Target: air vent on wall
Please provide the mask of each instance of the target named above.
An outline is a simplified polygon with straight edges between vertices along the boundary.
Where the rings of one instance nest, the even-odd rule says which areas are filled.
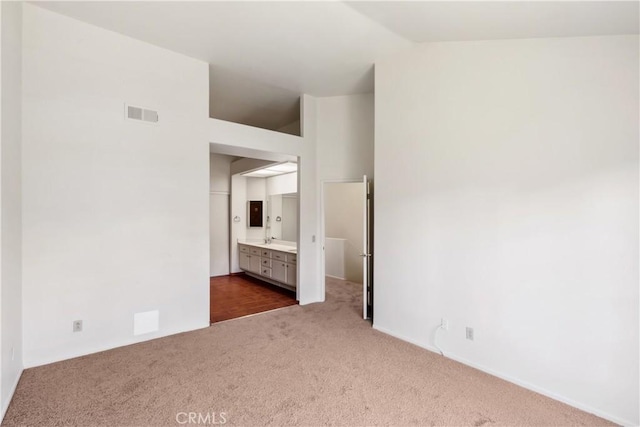
[[[125,115],[126,119],[133,120],[142,121],[150,123],[158,123],[158,112],[150,109],[147,109],[130,105],[125,105]]]

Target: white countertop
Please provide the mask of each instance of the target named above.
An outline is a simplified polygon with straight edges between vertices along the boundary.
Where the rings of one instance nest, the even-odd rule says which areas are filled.
[[[297,247],[289,245],[276,243],[260,243],[256,242],[238,241],[238,244],[242,244],[261,248],[279,251],[290,253],[297,254]]]

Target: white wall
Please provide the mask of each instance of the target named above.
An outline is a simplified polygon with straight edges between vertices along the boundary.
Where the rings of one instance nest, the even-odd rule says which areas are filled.
[[[246,177],[239,175],[231,175],[231,213],[230,211],[231,222],[230,230],[231,236],[230,248],[231,269],[231,273],[237,273],[242,271],[239,266],[239,256],[237,244],[238,240],[245,240],[247,237],[247,211],[246,207],[247,195]],[[234,220],[238,217],[238,221]]]
[[[298,226],[298,218],[297,214],[298,204],[298,198],[290,195],[286,195],[282,197],[282,220],[281,224],[282,232],[282,240],[287,241],[296,241]]]
[[[209,239],[210,277],[228,275],[230,271],[230,220],[229,216],[230,206],[230,196],[231,184],[230,167],[233,157],[219,154],[210,154],[210,164],[209,168],[210,172]]]
[[[346,280],[345,254],[346,246],[346,239],[340,238],[334,238],[325,236],[324,250],[325,254],[325,275],[331,277]]]
[[[210,153],[209,158],[209,163],[210,191],[212,192],[229,193],[231,188],[231,164],[234,157],[221,154]]]
[[[326,183],[324,189],[325,211],[325,237],[346,239],[344,250],[344,265],[345,279],[357,283],[362,283],[363,274],[362,259],[360,255],[363,251],[363,183]]]
[[[208,67],[205,63],[26,4],[24,8],[23,73],[23,255],[24,365],[33,366],[209,325],[208,227],[209,158],[206,125],[208,118]],[[160,120],[158,126],[123,120],[124,103],[158,109]],[[133,337],[133,313],[159,309],[159,331]],[[72,320],[83,319],[84,332],[72,333]]]
[[[292,173],[284,174],[266,178],[266,193],[268,197],[275,194],[282,194],[297,193],[297,181],[298,183],[297,171]]]
[[[373,179],[374,172],[374,94],[360,94],[356,95],[318,98],[318,112],[317,121],[318,131],[317,152],[319,180],[354,179],[361,179],[365,174]]]
[[[317,150],[318,120],[317,103],[314,98],[304,95],[301,99],[301,113],[302,133],[305,144],[298,157],[298,217],[297,271],[298,275],[297,288],[297,295],[301,305],[307,301],[321,302],[325,300],[324,279],[320,266],[322,258],[322,246],[319,204],[319,171],[321,167],[317,159]]]
[[[229,216],[230,206],[230,195],[221,193],[211,193],[209,198],[209,275],[212,277],[228,275],[230,272],[230,220]]]
[[[433,334],[443,316],[449,319],[450,330],[441,334],[439,344],[447,355],[628,426],[639,424],[638,180],[638,36],[602,37],[424,44],[407,54],[392,56],[376,64],[375,327],[428,348],[433,348]],[[475,327],[475,342],[465,340],[465,326]]]
[[[22,42],[22,4],[17,2],[1,2],[0,7],[0,81],[1,104],[0,109],[0,135],[1,139],[0,152],[1,225],[0,230],[0,336],[0,422],[4,416],[22,371],[23,365],[22,337],[21,258],[21,237],[22,233],[21,210],[21,133],[22,107],[21,88]]]

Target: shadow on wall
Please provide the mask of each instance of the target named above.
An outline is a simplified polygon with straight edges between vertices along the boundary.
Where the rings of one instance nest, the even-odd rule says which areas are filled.
[[[215,66],[209,65],[209,117],[241,124],[285,133],[301,137],[300,120],[300,94],[241,76],[234,72]]]

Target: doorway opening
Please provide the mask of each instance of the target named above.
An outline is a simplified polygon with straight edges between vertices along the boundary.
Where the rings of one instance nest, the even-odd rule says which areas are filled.
[[[321,266],[324,273],[325,283],[325,289],[329,283],[333,286],[339,286],[360,287],[362,294],[361,316],[365,319],[373,319],[372,243],[371,239],[372,221],[371,217],[372,205],[372,196],[370,183],[366,176],[360,180],[323,181],[321,199],[322,213],[323,258]]]
[[[210,288],[210,323],[246,316],[297,304],[297,271],[296,267],[298,236],[297,157],[217,144],[210,144]],[[279,265],[273,266],[274,260],[282,260],[287,263],[284,277],[280,277]]]

